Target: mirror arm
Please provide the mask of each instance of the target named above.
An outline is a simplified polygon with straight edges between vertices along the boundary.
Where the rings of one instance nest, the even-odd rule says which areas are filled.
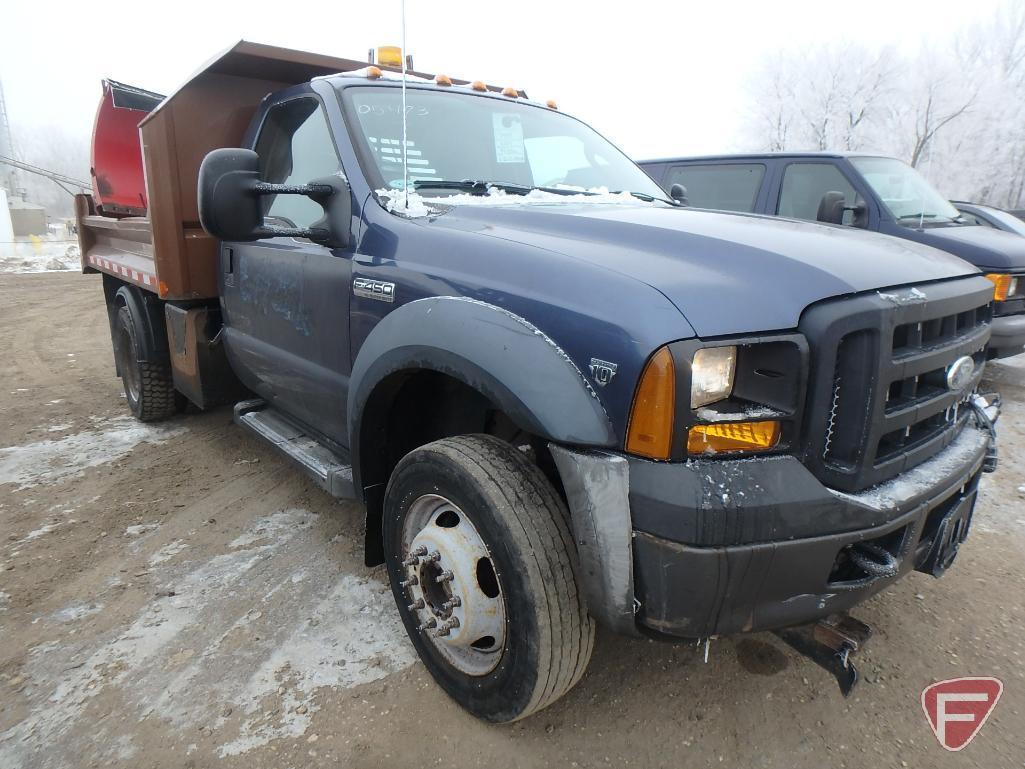
[[[256,182],[251,188],[253,193],[260,195],[275,195],[279,194],[294,195],[304,195],[315,200],[326,199],[334,193],[334,188],[326,184],[306,184],[298,185],[276,184],[264,182]]]
[[[329,231],[323,228],[304,228],[284,227],[262,226],[257,233],[258,238],[274,238],[278,237],[305,238],[315,242],[320,242],[329,239],[330,235]]]

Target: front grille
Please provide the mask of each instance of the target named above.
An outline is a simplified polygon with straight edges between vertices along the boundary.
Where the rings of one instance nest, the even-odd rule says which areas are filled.
[[[992,286],[985,278],[976,277],[904,289],[885,291],[815,304],[805,312],[799,327],[809,341],[812,357],[805,439],[805,463],[826,486],[845,491],[859,491],[890,479],[931,457],[955,439],[970,413],[964,405],[981,377],[992,316]],[[947,387],[947,372],[953,361],[970,355],[977,367],[969,384],[956,392]]]

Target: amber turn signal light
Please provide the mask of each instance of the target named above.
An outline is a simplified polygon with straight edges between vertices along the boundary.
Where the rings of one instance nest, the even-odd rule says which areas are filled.
[[[770,450],[778,445],[780,437],[780,422],[775,420],[754,422],[722,422],[691,427],[688,434],[687,447],[688,454],[695,455],[741,452],[756,452]]]
[[[1017,292],[1017,279],[1007,274],[987,274],[984,276],[994,284],[994,301],[1004,301],[1010,296]]]
[[[662,347],[648,361],[642,373],[632,406],[627,433],[626,450],[631,453],[655,459],[669,459],[675,413],[675,370],[673,358],[668,347]]]

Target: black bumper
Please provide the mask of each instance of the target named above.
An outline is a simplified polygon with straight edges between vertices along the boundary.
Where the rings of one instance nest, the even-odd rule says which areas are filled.
[[[989,359],[1014,356],[1025,352],[1025,314],[1017,314],[1013,315],[998,315],[993,318],[988,353]]]
[[[634,589],[637,627],[650,634],[690,638],[778,628],[806,623],[853,607],[914,569],[940,574],[966,534],[991,437],[981,430],[968,426],[954,443],[932,459],[890,481],[861,494],[836,493],[822,486],[797,460],[789,457],[669,464],[630,459],[630,507],[633,529]],[[860,554],[865,543],[889,558],[889,570],[864,571],[851,557],[854,545]],[[956,541],[948,548],[951,522],[957,522]],[[946,562],[936,564],[939,549]]]

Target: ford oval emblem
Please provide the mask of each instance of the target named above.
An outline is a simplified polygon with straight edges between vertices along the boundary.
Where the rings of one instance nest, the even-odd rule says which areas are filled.
[[[960,391],[966,388],[970,383],[975,372],[975,364],[973,359],[968,356],[962,356],[951,364],[946,372],[946,383],[948,388],[953,391]]]

